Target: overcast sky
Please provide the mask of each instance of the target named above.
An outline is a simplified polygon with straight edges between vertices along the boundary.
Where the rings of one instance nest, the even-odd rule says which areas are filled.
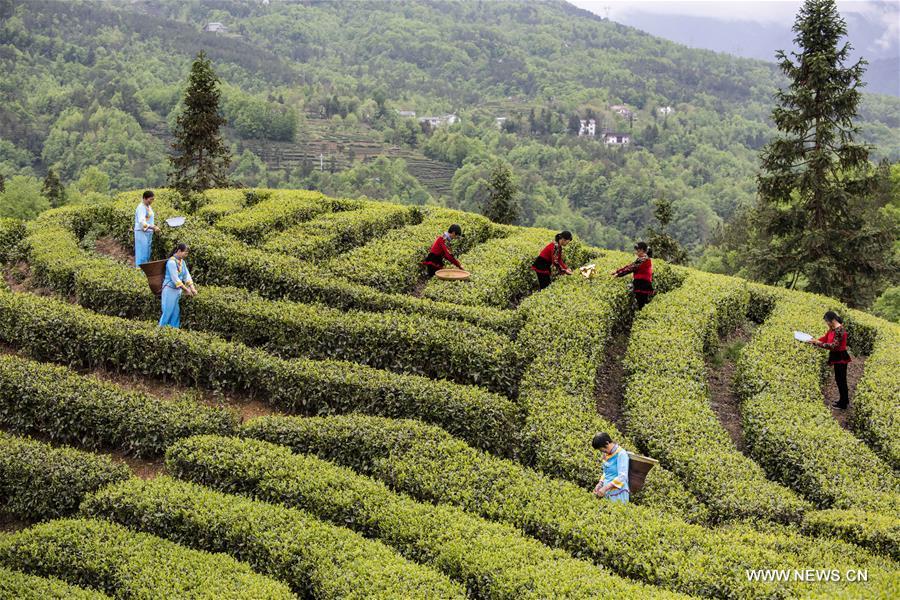
[[[687,1],[679,0],[569,0],[574,4],[604,17],[608,15],[611,20],[623,22],[628,20],[627,15],[633,12],[640,12],[656,14],[675,14],[764,23],[792,24],[802,0],[700,0]],[[876,41],[880,47],[887,49],[900,45],[900,0],[855,0],[847,1],[837,0],[838,8],[843,15],[854,12],[864,14],[869,20],[882,22],[884,27],[884,38]]]

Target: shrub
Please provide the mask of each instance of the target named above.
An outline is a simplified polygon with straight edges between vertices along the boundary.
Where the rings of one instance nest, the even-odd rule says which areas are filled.
[[[875,342],[866,361],[864,375],[857,384],[853,400],[852,423],[855,432],[873,448],[895,471],[900,469],[900,383],[900,326],[856,311],[848,311],[848,328],[853,339],[862,338],[852,327],[856,325],[868,326],[874,335],[868,337]]]
[[[189,399],[165,400],[138,392],[132,392],[94,378],[77,375],[65,368],[49,365],[10,355],[2,355],[0,359],[0,424],[21,432],[37,431],[57,442],[77,444],[88,448],[113,447],[141,456],[159,455],[174,440],[196,434],[205,433],[230,434],[236,430],[237,415],[226,409],[201,406]]]
[[[507,523],[542,541],[607,566],[621,575],[692,594],[715,597],[780,597],[793,593],[838,592],[843,583],[826,583],[814,587],[798,582],[748,582],[744,569],[767,568],[774,564],[791,569],[820,565],[840,569],[852,566],[869,568],[869,584],[876,593],[886,593],[897,580],[893,566],[848,544],[811,540],[801,536],[741,533],[735,534],[687,524],[670,515],[631,504],[602,503],[589,492],[567,482],[551,479],[514,463],[477,452],[441,430],[410,421],[395,421],[355,415],[346,417],[310,418],[261,417],[246,424],[243,435],[289,446],[296,452],[310,453],[385,481],[391,487],[424,502],[455,505],[491,520]]]
[[[526,323],[518,338],[521,349],[532,361],[526,369],[520,388],[520,400],[526,411],[525,448],[529,453],[529,464],[550,475],[570,480],[582,487],[592,489],[597,480],[600,467],[597,454],[590,446],[590,441],[597,432],[606,431],[625,447],[635,447],[615,426],[597,413],[595,391],[597,367],[605,360],[606,349],[614,332],[626,326],[631,317],[632,296],[622,280],[609,280],[604,274],[628,260],[623,253],[608,253],[595,261],[602,276],[587,282],[579,276],[560,279],[545,290],[526,299],[519,308],[526,316]],[[668,472],[657,466],[650,473],[644,487],[634,500],[644,504],[660,505],[692,521],[705,520],[705,508]],[[658,280],[666,280],[672,270],[661,265],[657,267]]]
[[[819,296],[781,290],[771,316],[756,331],[750,343],[745,346],[737,363],[736,382],[742,401],[743,428],[751,456],[766,470],[770,477],[791,487],[822,508],[858,509],[897,514],[900,506],[896,477],[889,466],[882,461],[867,447],[837,423],[823,403],[821,387],[825,358],[820,350],[796,342],[790,334],[791,330],[814,331],[822,327],[821,317],[827,309],[840,309],[835,302]]]
[[[900,560],[900,519],[895,515],[886,515],[859,510],[822,510],[806,513],[800,529],[805,533],[831,539],[838,538],[871,549],[875,552],[889,556],[896,561]]]
[[[0,431],[0,509],[20,519],[35,520],[54,518],[74,512],[85,495],[110,483],[125,479],[130,476],[130,471],[123,465],[114,463],[111,459],[69,448],[54,448],[46,444],[29,439],[10,435]]]
[[[428,211],[420,224],[407,226],[392,231],[380,238],[335,258],[325,264],[322,268],[336,275],[361,284],[366,284],[386,293],[401,293],[410,291],[421,277],[423,270],[421,264],[435,240],[453,223],[461,224],[464,236],[451,244],[454,254],[458,256],[495,235],[496,229],[487,219],[481,216],[448,209],[435,208]]]
[[[244,599],[250,597],[260,599],[294,599],[286,585],[252,572],[249,567],[221,554],[210,554],[184,548],[173,543],[147,534],[132,532],[114,523],[86,520],[59,520],[35,526],[0,539],[0,562],[7,567],[46,577],[56,577],[74,585],[98,589],[117,598],[173,598]]]
[[[109,600],[108,596],[100,592],[75,587],[58,580],[30,575],[0,567],[0,597],[18,600]]]
[[[271,505],[213,491],[197,485],[160,477],[149,482],[134,478],[119,485],[107,487],[85,500],[81,512],[87,516],[107,519],[181,544],[210,552],[226,553],[248,564],[258,572],[287,583],[299,597],[332,598],[464,598],[462,590],[432,569],[406,560],[379,542],[369,540],[344,528],[325,523],[303,511]]]
[[[183,321],[187,328],[214,332],[232,340],[263,348],[285,358],[306,357],[321,359],[350,360],[378,368],[480,385],[497,392],[514,393],[519,374],[518,358],[510,340],[497,333],[467,324],[433,319],[429,317],[390,312],[380,313],[338,310],[321,306],[265,300],[255,294],[236,288],[206,288],[202,294],[185,303]]]
[[[514,332],[520,325],[519,317],[510,311],[473,307],[465,307],[397,294],[386,294],[363,285],[351,283],[320,271],[309,264],[289,257],[270,253],[249,247],[201,223],[193,222],[178,229],[176,233],[164,230],[167,246],[177,240],[188,243],[192,250],[188,260],[194,276],[204,285],[210,284],[248,288],[267,298],[324,304],[335,308],[377,311],[393,311],[424,314],[456,321],[465,321],[506,333]]]
[[[20,241],[25,237],[26,231],[25,224],[17,219],[5,218],[0,218],[0,263],[7,263],[13,259],[16,253],[16,249]]]
[[[54,300],[30,295],[0,292],[0,338],[38,359],[88,367],[102,366],[134,373],[172,378],[184,383],[211,388],[249,391],[268,399],[269,403],[281,410],[311,415],[350,411],[369,411],[388,417],[414,416],[437,423],[477,446],[506,455],[512,454],[518,446],[519,418],[518,408],[512,401],[477,387],[460,385],[417,376],[396,374],[357,364],[337,361],[285,360],[208,334],[158,327],[154,324],[98,315],[84,309]]]
[[[471,278],[464,282],[445,281],[434,278],[425,286],[424,295],[432,299],[460,304],[505,308],[512,302],[526,295],[537,288],[535,273],[530,269],[534,259],[548,242],[553,240],[554,232],[543,229],[508,227],[506,236],[487,241],[459,257],[465,268],[471,272]],[[576,240],[567,246],[564,252],[564,259],[574,270],[586,256],[583,246]]]
[[[289,228],[268,238],[262,246],[263,250],[286,255],[302,260],[320,261],[350,250],[381,236],[393,229],[421,222],[422,214],[419,208],[381,202],[364,202],[360,209],[321,215],[315,219]]]
[[[167,455],[167,467],[182,477],[220,489],[233,491],[308,510],[321,518],[348,526],[367,536],[380,539],[404,552],[412,559],[433,565],[467,586],[471,598],[545,598],[622,596],[648,598],[673,596],[669,593],[635,584],[609,574],[587,562],[576,560],[562,551],[554,550],[520,534],[510,526],[488,522],[454,507],[423,504],[388,490],[383,484],[314,457],[291,454],[289,449],[260,441],[204,436],[184,440],[171,448]],[[178,509],[154,505],[141,512],[170,512]],[[130,511],[119,518],[128,519],[136,517]]]
[[[745,319],[750,295],[742,281],[727,277],[692,271],[678,289],[656,298],[635,317],[624,365],[629,375],[624,401],[630,432],[649,453],[675,472],[696,496],[711,508],[713,520],[753,518],[786,522],[797,521],[810,506],[788,490],[768,480],[760,467],[737,450],[711,408],[704,354],[716,349],[719,336],[731,331]]]
[[[270,197],[244,210],[228,215],[217,221],[216,227],[226,233],[232,235],[245,242],[254,244],[260,242],[274,231],[279,231],[297,223],[307,221],[323,213],[339,210],[349,210],[359,206],[359,201],[333,199],[327,198],[319,192],[296,190],[270,190]]]

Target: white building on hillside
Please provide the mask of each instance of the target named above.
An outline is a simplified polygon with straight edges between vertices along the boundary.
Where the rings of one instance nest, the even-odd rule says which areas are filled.
[[[448,125],[452,125],[458,122],[459,118],[454,114],[449,114],[447,115],[423,117],[418,119],[419,123],[428,123],[432,129]]]
[[[610,105],[610,110],[622,117],[627,119],[633,116],[633,112],[625,105]]]
[[[591,119],[587,120],[582,119],[580,122],[579,136],[595,137],[596,133],[596,123],[595,119]]]
[[[227,33],[228,29],[223,23],[219,22],[210,22],[205,25],[204,30],[205,32],[220,33]]]
[[[400,117],[409,118],[415,118],[416,116],[416,111],[410,110],[397,110],[397,112]]]
[[[631,143],[631,138],[629,133],[604,132],[602,136],[603,142],[607,145],[627,145]]]

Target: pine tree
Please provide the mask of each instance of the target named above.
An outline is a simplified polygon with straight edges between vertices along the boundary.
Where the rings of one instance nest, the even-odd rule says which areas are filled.
[[[513,224],[518,217],[519,211],[518,203],[515,198],[518,190],[512,179],[512,174],[508,166],[498,162],[493,167],[489,184],[489,197],[482,213],[493,222],[505,224]]]
[[[5,190],[5,179],[4,175],[0,172],[0,193],[3,193]]]
[[[790,80],[788,89],[777,92],[778,105],[771,115],[781,135],[762,149],[758,187],[759,199],[754,215],[755,231],[749,258],[754,273],[769,283],[786,283],[792,287],[805,282],[807,290],[835,296],[852,304],[862,304],[874,290],[866,291],[891,268],[889,257],[891,231],[876,219],[871,195],[874,184],[873,170],[868,161],[868,147],[853,142],[858,129],[853,122],[861,96],[859,89],[866,62],[861,60],[851,66],[844,66],[852,47],[841,39],[848,32],[833,0],[805,0],[793,27],[799,52],[777,52],[780,68]]]
[[[205,54],[202,50],[192,64],[188,87],[184,99],[184,110],[178,117],[174,133],[175,141],[172,145],[173,153],[170,157],[171,169],[169,176],[169,186],[179,191],[183,196],[215,187],[224,187],[228,185],[227,170],[231,162],[230,152],[221,135],[220,129],[226,122],[219,110],[220,91],[218,86],[219,80]]]
[[[60,207],[66,203],[66,192],[59,178],[56,174],[54,170],[50,167],[43,182],[41,193],[49,202],[52,208]]]
[[[581,120],[577,114],[573,114],[569,116],[568,125],[568,132],[572,135],[579,135],[581,128]]]
[[[668,199],[660,198],[655,201],[654,215],[659,224],[659,229],[649,227],[647,242],[655,257],[677,264],[683,264],[687,262],[687,254],[676,239],[667,232],[672,220],[672,203]]]

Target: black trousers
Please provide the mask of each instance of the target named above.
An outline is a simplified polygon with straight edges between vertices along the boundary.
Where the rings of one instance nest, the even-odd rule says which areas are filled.
[[[436,272],[437,272],[438,268],[432,265],[426,265],[427,271],[427,276],[430,277],[434,277]]]
[[[536,273],[538,279],[539,287],[542,290],[549,286],[551,283],[551,276],[548,274]]]
[[[652,297],[651,294],[639,293],[635,292],[634,294],[637,304],[638,310],[641,310],[645,305],[649,303]]]
[[[845,363],[841,364],[833,364],[835,380],[839,391],[839,398],[838,407],[843,408],[847,408],[849,404],[849,395],[847,379],[848,364]]]

